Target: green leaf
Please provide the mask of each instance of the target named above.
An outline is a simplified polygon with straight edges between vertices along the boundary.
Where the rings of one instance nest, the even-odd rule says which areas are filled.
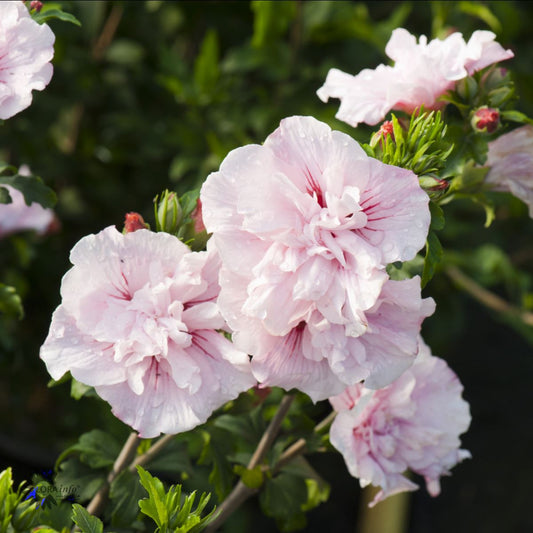
[[[92,498],[105,482],[107,475],[107,470],[101,469],[94,469],[81,462],[78,458],[72,458],[61,463],[55,478],[54,483],[59,494],[66,487],[74,493],[79,501],[87,501]]]
[[[262,510],[266,515],[275,519],[279,529],[282,531],[293,531],[304,527],[306,522],[305,515],[302,509],[306,504],[308,500],[308,487],[303,477],[289,473],[283,472],[271,479],[267,479],[264,488],[261,492],[259,498]]]
[[[219,77],[219,50],[218,37],[215,30],[210,29],[206,35],[201,46],[200,52],[196,60],[194,67],[194,80],[197,90],[200,94],[211,95],[215,93],[216,89],[216,84]]]
[[[458,4],[458,9],[464,13],[478,18],[484,22],[496,33],[500,33],[502,29],[500,22],[496,16],[492,12],[487,5],[478,2],[468,1],[460,1]]]
[[[430,281],[434,274],[437,266],[440,262],[443,254],[443,248],[435,232],[430,231],[427,238],[426,245],[426,250],[424,266],[421,283],[422,289]]]
[[[143,499],[139,501],[139,505],[141,512],[154,520],[158,527],[168,524],[169,518],[167,508],[165,504],[166,496],[163,484],[158,478],[152,476],[148,471],[144,470],[141,466],[137,466],[137,470],[140,478],[140,482],[148,493],[148,499]]]
[[[241,465],[235,465],[234,468],[235,473],[240,476],[243,483],[248,487],[253,489],[257,489],[261,487],[264,481],[264,475],[261,468],[261,464],[252,469],[248,469]]]
[[[251,2],[251,6],[254,13],[254,31],[252,39],[252,46],[258,48],[262,47],[278,40],[287,30],[291,22],[296,15],[296,2],[292,1],[286,1],[256,0]]]
[[[0,204],[8,204],[12,202],[12,198],[7,188],[3,187],[0,187]]]
[[[0,282],[0,312],[5,314],[9,316],[15,316],[22,320],[24,314],[21,297],[17,293],[15,288],[4,284]]]
[[[49,20],[56,19],[74,24],[81,27],[81,23],[76,17],[69,13],[64,12],[60,9],[46,9],[46,4],[40,13],[36,13],[32,15],[33,19],[40,24],[47,22]]]
[[[81,399],[83,396],[88,395],[90,391],[94,391],[93,387],[86,385],[78,381],[74,377],[71,380],[71,388],[70,393],[71,397],[77,400]]]
[[[231,465],[228,460],[228,455],[233,452],[233,442],[227,438],[227,433],[220,430],[214,427],[210,427],[208,431],[201,431],[204,442],[204,446],[199,460],[199,464],[212,464],[212,469],[209,476],[209,481],[215,488],[217,498],[221,501],[229,494],[232,488],[235,477]]]
[[[432,230],[442,230],[445,225],[445,221],[443,209],[439,205],[434,202],[430,202],[429,205],[431,217],[431,221],[430,228]]]
[[[515,110],[510,110],[506,111],[501,111],[500,116],[505,120],[513,122],[522,123],[533,124],[533,120],[523,113]]]
[[[101,430],[96,429],[82,435],[77,443],[66,450],[59,456],[57,463],[61,463],[65,457],[77,451],[80,455],[80,460],[92,468],[96,469],[111,466],[120,452],[121,446],[113,436]]]
[[[96,517],[89,514],[85,508],[78,504],[73,504],[72,508],[73,510],[72,515],[72,519],[82,532],[83,533],[103,533],[103,522]]]
[[[20,176],[18,173],[13,176],[4,176],[0,177],[0,185],[9,185],[22,193],[24,197],[25,201],[28,206],[35,202],[46,208],[52,208],[55,204],[57,199],[55,194],[50,188],[46,186],[40,178],[36,176]]]
[[[110,488],[110,498],[111,520],[113,526],[122,527],[126,527],[132,524],[135,520],[140,511],[138,501],[146,495],[146,492],[139,481],[139,477],[135,474],[126,469],[119,474],[112,482]]]

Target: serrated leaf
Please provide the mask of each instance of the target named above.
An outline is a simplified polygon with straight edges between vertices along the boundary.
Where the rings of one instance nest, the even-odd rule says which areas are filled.
[[[92,498],[105,482],[107,475],[107,471],[102,469],[94,469],[81,462],[78,458],[72,458],[60,464],[58,473],[55,478],[54,484],[60,494],[64,487],[68,487],[75,495],[79,501],[87,501]]]
[[[103,523],[97,517],[90,515],[85,508],[78,504],[73,504],[72,509],[72,519],[82,532],[83,533],[103,533]]]
[[[33,14],[32,17],[34,20],[40,24],[47,22],[49,20],[56,19],[74,24],[81,27],[81,22],[73,15],[69,13],[64,12],[59,9],[48,9],[43,8],[41,12]]]
[[[81,435],[78,442],[63,452],[56,461],[60,464],[66,456],[76,452],[80,453],[80,460],[92,468],[96,469],[111,466],[120,452],[121,446],[113,436],[101,430],[96,429]]]
[[[131,525],[135,520],[140,511],[139,502],[146,495],[146,491],[141,484],[137,475],[126,469],[119,474],[112,482],[110,488],[110,499],[111,521],[113,526],[124,527]]]
[[[266,481],[264,488],[261,492],[259,498],[262,510],[266,515],[275,519],[281,531],[291,531],[299,529],[305,525],[306,520],[302,508],[307,502],[308,491],[305,479],[297,475],[283,472],[275,477]]]
[[[443,249],[439,239],[435,233],[432,230],[428,235],[426,243],[426,251],[421,283],[422,289],[430,281],[434,274],[437,266],[440,262],[443,254]]]
[[[40,178],[36,176],[20,176],[18,173],[13,176],[0,176],[0,185],[8,185],[16,189],[24,195],[25,202],[28,206],[35,202],[46,208],[52,208],[55,204],[57,199],[53,190],[46,186]]]
[[[139,501],[139,505],[141,512],[154,520],[159,528],[168,523],[169,519],[167,508],[165,503],[166,497],[165,490],[163,484],[158,478],[154,477],[147,471],[140,466],[137,466],[137,470],[139,474],[140,482],[146,490],[148,494],[148,498],[143,499]]]

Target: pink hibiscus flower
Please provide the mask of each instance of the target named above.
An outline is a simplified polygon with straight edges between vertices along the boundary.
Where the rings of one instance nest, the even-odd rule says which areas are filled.
[[[510,192],[528,205],[529,209],[529,214],[533,219],[533,126],[526,125],[507,133],[488,143],[488,153],[486,165],[490,166],[490,170],[486,177],[486,183],[492,186],[494,190]]]
[[[53,47],[55,36],[49,27],[45,24],[40,25],[31,18],[27,9],[21,1],[1,1],[0,6],[0,119],[7,119],[18,113],[29,106],[32,101],[32,90],[43,90],[50,81],[53,72],[53,68],[50,62],[54,53]]]
[[[226,326],[215,302],[219,289],[217,281],[219,262],[214,250],[194,253],[175,237],[165,233],[154,233],[144,229],[123,235],[112,226],[95,235],[89,235],[78,242],[71,252],[73,267],[64,277],[61,285],[62,302],[53,315],[50,330],[40,354],[53,378],[58,380],[67,370],[79,381],[92,386],[103,399],[110,403],[114,414],[146,438],[186,431],[204,422],[215,409],[256,383],[251,374],[248,356],[234,347],[218,330]]]
[[[201,190],[204,223],[214,240],[222,259],[220,304],[222,312],[235,333],[235,342],[256,357],[256,373],[274,385],[259,369],[259,361],[268,354],[277,353],[270,363],[277,366],[273,359],[289,360],[293,344],[313,333],[313,348],[306,351],[306,357],[320,361],[313,371],[321,371],[339,383],[339,376],[350,366],[349,383],[369,376],[364,369],[354,367],[354,360],[330,365],[324,357],[328,342],[347,352],[339,343],[352,344],[346,337],[358,337],[370,328],[365,313],[376,305],[388,276],[384,269],[386,263],[411,259],[424,244],[429,224],[428,197],[419,186],[416,176],[408,170],[390,166],[368,157],[352,138],[310,117],[292,117],[282,121],[279,128],[267,138],[263,146],[251,145],[232,151],[223,162],[219,171],[209,176]],[[317,399],[329,396],[325,386],[302,381],[294,384]],[[282,351],[275,347],[276,343],[283,345]]]
[[[443,40],[435,39],[429,42],[423,34],[417,43],[416,38],[402,27],[394,30],[385,50],[388,56],[395,61],[394,66],[379,65],[375,70],[365,69],[355,76],[343,72],[337,69],[330,69],[324,84],[316,93],[324,103],[330,98],[340,98],[341,104],[336,117],[355,127],[361,122],[374,125],[383,120],[388,112],[393,109],[402,110],[410,113],[422,105],[427,109],[439,109],[443,104],[437,101],[440,96],[454,87],[456,82],[491,64],[514,57],[512,51],[503,49],[494,39],[496,35],[488,31],[476,31],[466,43],[460,33],[453,33]]]
[[[468,429],[471,419],[468,403],[461,398],[463,388],[457,377],[442,359],[432,356],[428,347],[420,339],[420,352],[413,365],[388,387],[377,390],[371,390],[360,384],[349,387],[341,394],[329,400],[338,413],[330,429],[330,440],[333,446],[340,451],[351,474],[360,480],[361,487],[371,484],[382,488],[370,506],[395,493],[408,490],[415,490],[419,487],[402,474],[408,469],[424,476],[429,493],[434,497],[440,493],[439,477],[449,474],[449,469],[471,455],[468,451],[460,449],[460,435]]]

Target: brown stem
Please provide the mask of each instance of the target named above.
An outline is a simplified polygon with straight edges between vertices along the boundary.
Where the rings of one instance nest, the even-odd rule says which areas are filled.
[[[218,513],[213,520],[205,530],[205,533],[214,533],[236,509],[250,497],[259,492],[259,489],[255,489],[248,487],[240,480],[230,494],[223,502],[219,508]],[[279,472],[283,466],[305,451],[306,445],[306,440],[301,438],[290,446],[282,455],[271,471],[273,476]],[[322,421],[315,427],[314,432],[319,433],[330,425],[337,413],[333,411]],[[265,436],[282,410],[283,400],[278,411],[278,412],[263,436],[256,450],[260,448],[262,441],[266,441]],[[278,429],[290,405],[289,401],[285,411],[279,419],[278,425]],[[278,430],[269,441],[269,447],[273,444]],[[248,465],[248,469],[255,467],[260,461],[255,462],[252,467],[252,459]],[[263,456],[269,448],[264,448]],[[269,467],[265,467],[265,473]],[[285,396],[284,400],[288,399]],[[256,454],[254,453],[253,459]]]
[[[111,470],[108,475],[105,483],[95,495],[87,507],[88,512],[93,515],[98,515],[101,511],[107,499],[110,486],[113,481],[132,459],[136,452],[140,439],[136,432],[132,432],[129,436],[117,458]]]
[[[286,395],[282,400],[276,414],[265,431],[261,439],[248,464],[247,469],[251,470],[263,461],[266,454],[274,442],[277,436],[282,423],[290,407],[294,398],[292,395]],[[232,491],[219,507],[216,515],[205,530],[205,533],[214,533],[237,508],[247,499],[258,491],[247,486],[240,480],[235,486]]]
[[[154,458],[175,436],[174,434],[170,435],[165,435],[162,437],[144,453],[136,458],[134,460],[128,467],[131,472],[136,472],[136,466],[138,465],[142,466]]]
[[[455,266],[448,266],[445,271],[448,276],[460,287],[478,301],[490,309],[499,312],[514,315],[520,319],[529,326],[533,326],[533,313],[523,310],[509,303],[500,297],[489,291],[481,286]]]

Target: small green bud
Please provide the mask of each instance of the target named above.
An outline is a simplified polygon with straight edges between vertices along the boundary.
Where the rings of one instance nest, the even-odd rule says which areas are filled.
[[[155,202],[157,202],[156,211],[156,227],[157,231],[163,231],[172,234],[176,234],[179,228],[183,213],[176,193],[165,190],[160,199],[156,197]]]

